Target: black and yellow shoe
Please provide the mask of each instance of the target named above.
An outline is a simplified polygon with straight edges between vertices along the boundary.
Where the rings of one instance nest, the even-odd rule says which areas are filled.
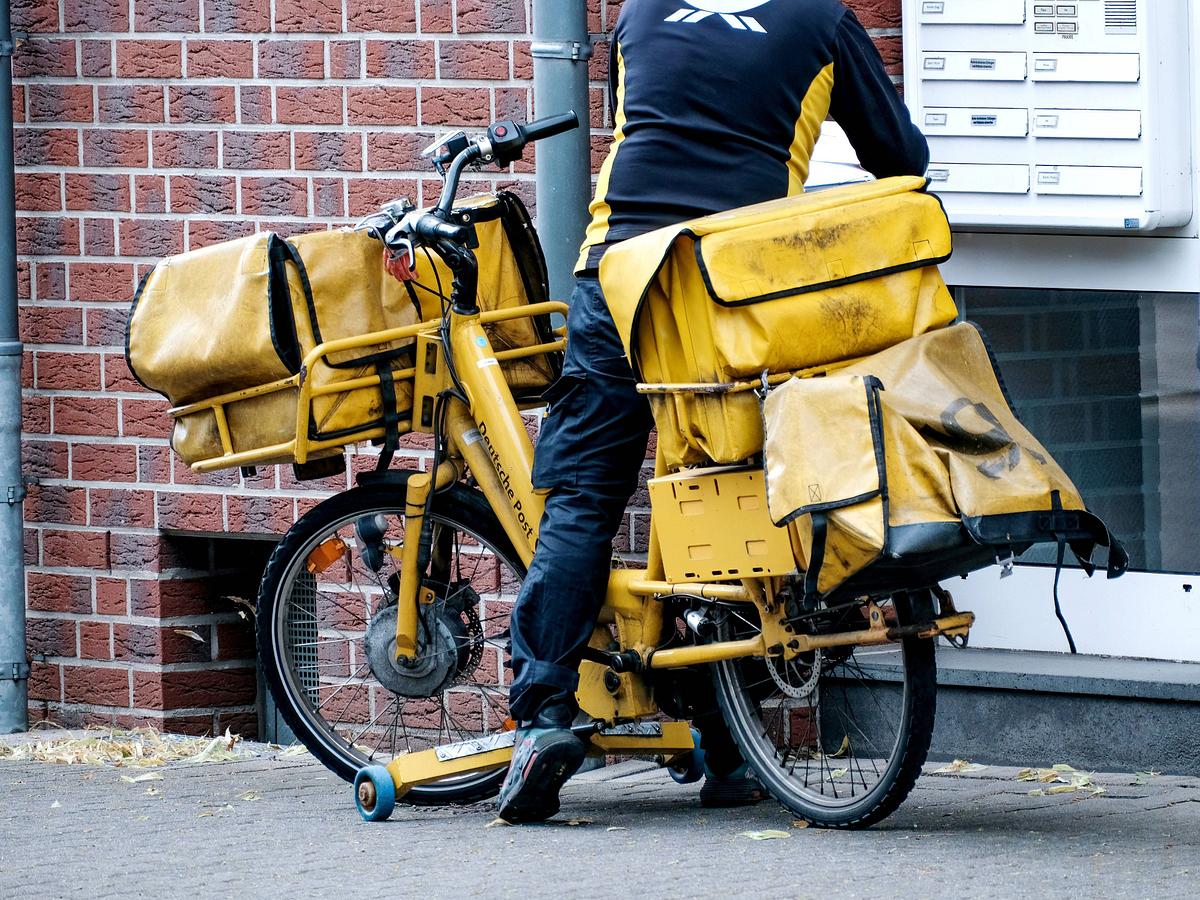
[[[752,805],[765,800],[768,794],[746,764],[742,763],[736,770],[726,776],[719,776],[707,770],[700,792],[700,800],[703,808],[728,808]]]
[[[506,821],[515,824],[545,821],[557,813],[560,807],[558,794],[564,784],[579,768],[586,753],[585,744],[566,727],[541,728],[534,727],[518,730],[511,763],[498,797],[498,815]]]

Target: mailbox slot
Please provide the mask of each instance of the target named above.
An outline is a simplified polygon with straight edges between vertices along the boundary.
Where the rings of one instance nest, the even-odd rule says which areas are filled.
[[[1038,109],[1033,111],[1033,134],[1039,138],[1137,140],[1142,136],[1142,113],[1136,110]]]
[[[1028,194],[1030,190],[1030,168],[1026,165],[1003,164],[943,163],[931,163],[927,173],[930,190],[936,193]]]
[[[1034,190],[1038,195],[1067,195],[1101,197],[1137,197],[1143,193],[1143,173],[1141,168],[1130,167],[1080,166],[1052,166],[1040,165],[1035,167]]]

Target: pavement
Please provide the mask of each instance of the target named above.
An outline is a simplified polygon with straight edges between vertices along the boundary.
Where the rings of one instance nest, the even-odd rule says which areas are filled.
[[[677,786],[663,770],[643,761],[622,762],[576,776],[563,791],[563,810],[554,822],[538,826],[495,826],[491,804],[452,808],[400,807],[386,823],[363,823],[353,808],[351,789],[308,756],[247,744],[247,759],[166,766],[151,770],[0,760],[0,898],[257,897],[556,898],[769,896],[795,898],[1200,898],[1200,777],[1114,774],[1090,777],[1105,793],[1029,794],[1053,786],[1017,780],[1018,770],[995,767],[937,775],[932,763],[907,802],[890,819],[866,832],[841,832],[795,827],[793,817],[773,801],[737,810],[708,811],[699,806],[697,785]],[[782,831],[787,837],[755,841],[745,832]],[[153,781],[123,781],[149,771],[163,775]]]

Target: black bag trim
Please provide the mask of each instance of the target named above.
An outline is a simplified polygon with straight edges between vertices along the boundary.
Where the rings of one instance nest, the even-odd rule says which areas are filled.
[[[269,271],[267,286],[268,316],[272,344],[288,372],[293,375],[299,373],[302,363],[290,289],[288,284],[285,264],[288,259],[298,260],[298,256],[291,244],[273,233],[269,233],[267,246]],[[310,289],[301,263],[299,263],[305,288],[308,293],[310,316],[316,328]]]
[[[127,320],[125,338],[125,357],[128,369],[138,383],[148,390],[170,400],[166,394],[153,388],[144,381],[133,366],[131,356],[131,342],[133,318],[140,300],[150,278],[157,269],[157,264],[142,276],[137,287],[129,309]]]
[[[694,252],[702,278],[710,298],[719,305],[726,308],[737,308],[785,298],[795,297],[885,277],[904,272],[941,265],[951,258],[953,251],[942,256],[905,263],[838,279],[834,279],[780,290],[740,300],[725,300],[718,295],[713,284],[702,254],[702,237],[694,241]]]

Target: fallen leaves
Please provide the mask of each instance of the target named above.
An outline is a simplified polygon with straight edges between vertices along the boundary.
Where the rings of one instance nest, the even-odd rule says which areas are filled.
[[[1130,782],[1130,786],[1143,786],[1147,784],[1152,780],[1160,776],[1162,773],[1152,770],[1143,772],[1139,771],[1134,773],[1134,780]]]
[[[164,780],[163,774],[155,773],[146,773],[136,776],[120,775],[121,781],[128,783],[139,783],[149,781]]]
[[[934,771],[933,774],[949,774],[970,773],[986,770],[988,766],[980,764],[976,764],[964,759],[955,759],[950,763]]]
[[[62,765],[82,764],[137,768],[161,766],[171,762],[194,763],[221,762],[245,758],[248,754],[234,749],[241,738],[227,730],[224,735],[212,739],[165,736],[149,726],[130,730],[112,729],[88,729],[82,737],[71,735],[50,738],[6,746],[0,745],[0,757],[18,761],[36,761]]]
[[[190,629],[177,628],[173,629],[174,633],[181,635],[199,643],[205,643],[205,638],[194,630]]]
[[[1094,774],[1080,771],[1066,764],[1057,764],[1048,769],[1038,769],[1028,768],[1020,770],[1016,776],[1017,780],[1051,785],[1046,788],[1037,788],[1029,791],[1029,796],[1037,797],[1076,793],[1092,796],[1106,793],[1106,788],[1092,782]]]

